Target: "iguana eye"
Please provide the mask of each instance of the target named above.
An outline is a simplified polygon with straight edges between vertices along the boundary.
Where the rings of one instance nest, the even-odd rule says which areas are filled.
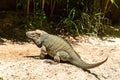
[[[36,35],[40,37],[42,35],[40,33],[36,33]]]
[[[37,35],[40,37],[40,34]]]
[[[35,34],[33,33],[30,34],[33,36],[35,36]]]

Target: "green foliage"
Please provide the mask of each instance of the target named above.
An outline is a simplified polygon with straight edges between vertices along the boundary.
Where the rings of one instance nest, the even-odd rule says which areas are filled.
[[[40,21],[46,21],[47,19],[46,15],[45,15],[45,12],[42,10],[39,12],[39,14],[36,14],[36,16],[33,19],[32,23],[36,28],[41,28],[42,27]],[[38,12],[37,12],[38,13]],[[31,20],[32,20],[32,19]]]
[[[37,15],[33,17],[33,15],[30,15],[26,17],[28,18],[24,19],[24,25],[26,29],[27,27],[30,28],[34,29],[35,28],[37,28],[38,29],[42,27],[41,24],[40,20],[41,21],[46,22],[47,18],[44,11],[41,10],[40,12],[35,12],[40,14],[35,14]],[[32,27],[30,26],[32,23]],[[34,27],[33,28],[33,26],[34,26]]]
[[[40,7],[40,0],[35,0],[35,8],[34,8],[36,11],[33,17],[33,14],[29,14],[25,20],[26,24],[25,23],[25,28],[30,23],[36,27],[34,28],[42,28],[42,22],[47,22],[47,24],[51,24],[51,26],[56,26],[52,29],[55,29],[60,32],[65,34],[76,35],[85,34],[98,36],[99,35],[105,35],[105,31],[106,25],[110,25],[109,18],[108,20],[105,16],[106,12],[103,11],[104,7],[102,10],[100,6],[98,8],[99,3],[95,1],[97,0],[91,0],[93,1],[87,0],[45,0],[44,6],[44,10],[41,10]],[[17,6],[22,6],[26,7],[26,2],[23,0],[23,2],[18,3]],[[118,5],[115,2],[115,0],[110,0],[112,4],[114,4],[118,9]],[[53,10],[54,16],[52,17],[49,16],[51,12],[49,11],[52,10]],[[53,6],[50,4],[54,3],[53,1],[55,1],[55,11]],[[52,27],[47,26],[50,28]],[[107,3],[105,4],[106,6],[107,4]],[[107,8],[109,6],[105,7]],[[55,25],[58,24],[57,26]],[[52,21],[52,25],[51,23]]]
[[[26,9],[27,5],[27,0],[19,0],[21,1],[17,2],[16,6],[19,8],[24,9]]]
[[[92,3],[92,1],[84,0],[80,0],[78,1],[69,1],[69,4],[70,6],[67,8],[69,8],[68,11],[69,13],[67,18],[64,18],[60,21],[59,25],[61,26],[59,26],[61,29],[62,31],[64,28],[64,32],[67,32],[67,30],[69,34],[76,34],[74,35],[78,34],[76,35],[80,34],[78,35],[82,34],[85,34],[97,36],[107,36],[106,29],[108,29],[107,27],[111,25],[111,23],[109,19],[104,16],[104,12],[103,9],[99,6],[98,10],[97,8],[96,10],[96,5],[90,5],[94,2],[94,4],[95,4],[94,0]],[[115,2],[111,2],[115,5],[116,4],[115,1],[116,0],[112,0]],[[73,5],[71,5],[70,4],[71,3],[73,3]],[[96,4],[98,4],[97,2]],[[98,8],[98,5],[97,6]]]
[[[71,8],[72,6],[68,8],[71,9],[71,10],[69,10],[69,13],[67,18],[63,18],[59,23],[57,29],[58,27],[58,31],[61,31],[59,32],[66,34],[64,33],[78,35],[82,34],[95,35],[93,36],[105,35],[105,31],[103,30],[105,30],[105,26],[103,25],[107,25],[109,24],[105,24],[107,19],[102,17],[103,13],[102,12],[98,12],[93,14],[94,13],[89,13],[89,11],[87,11],[83,8],[86,7],[87,7],[88,10],[89,7],[91,6],[89,6],[83,1],[75,1],[73,2],[77,4],[75,5],[74,5],[72,9]]]
[[[70,12],[68,16],[68,18],[66,18],[60,21],[59,25],[57,26],[65,29],[63,30],[69,34],[73,33],[73,34],[77,35],[81,35],[79,33],[78,25],[76,24],[76,20],[74,20],[76,14],[76,10],[73,8]]]

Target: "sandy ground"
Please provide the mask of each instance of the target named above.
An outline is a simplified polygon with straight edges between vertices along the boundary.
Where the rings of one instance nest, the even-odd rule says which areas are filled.
[[[84,60],[89,63],[93,63],[98,62],[104,59],[108,55],[109,57],[107,61],[108,62],[106,62],[100,66],[95,68],[90,69],[89,68],[90,72],[86,71],[83,71],[82,69],[70,64],[66,63],[52,64],[45,61],[52,60],[53,59],[46,59],[42,60],[38,58],[28,57],[25,56],[35,56],[40,54],[40,48],[39,48],[35,45],[32,43],[22,43],[24,44],[18,43],[14,43],[8,40],[5,40],[5,43],[2,45],[0,45],[0,80],[42,80],[120,80],[120,39],[118,38],[110,38],[104,41],[91,37],[85,40],[81,40],[81,39],[76,42],[75,40],[72,45],[73,47],[78,53],[82,58]]]

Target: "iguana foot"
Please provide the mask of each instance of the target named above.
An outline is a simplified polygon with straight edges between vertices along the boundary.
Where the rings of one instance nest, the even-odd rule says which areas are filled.
[[[59,63],[52,60],[47,60],[49,59],[45,60],[44,62],[49,63],[55,65]]]
[[[54,58],[54,60],[55,62],[60,63],[60,58],[57,54]]]
[[[45,51],[41,50],[40,59],[44,59],[47,54]]]
[[[42,46],[41,49],[40,59],[44,59],[46,55],[47,55],[45,46]]]
[[[63,51],[59,51],[59,53],[58,51],[55,57],[54,55],[54,61],[58,62],[59,64],[60,60],[64,61],[68,61],[69,59],[69,54],[67,52]]]

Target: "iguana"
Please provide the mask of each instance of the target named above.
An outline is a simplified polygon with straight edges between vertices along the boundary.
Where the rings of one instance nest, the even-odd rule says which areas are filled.
[[[61,59],[61,61],[67,61],[73,64],[74,65],[75,65],[82,68],[83,69],[87,70],[87,69],[96,67],[102,64],[107,61],[108,57],[104,60],[100,62],[93,64],[86,63],[86,62],[81,59],[81,58],[76,52],[70,44],[65,40],[58,36],[49,34],[46,32],[42,30],[37,30],[33,31],[28,31],[26,32],[26,36],[34,42],[37,46],[41,48],[41,51],[40,58],[44,58],[46,54],[47,56],[47,54],[55,59],[53,60],[59,63]]]

